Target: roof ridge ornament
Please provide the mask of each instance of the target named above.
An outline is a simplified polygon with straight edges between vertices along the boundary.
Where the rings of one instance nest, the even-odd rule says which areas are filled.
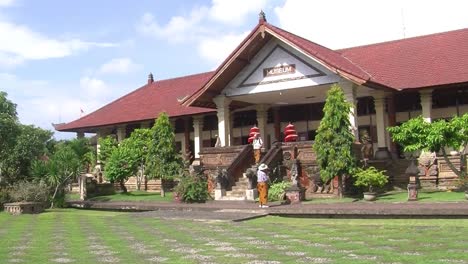
[[[263,23],[267,22],[266,16],[263,10],[261,10],[259,14],[259,23],[263,24]]]
[[[150,84],[154,82],[154,78],[152,73],[150,72],[148,76],[148,84]]]

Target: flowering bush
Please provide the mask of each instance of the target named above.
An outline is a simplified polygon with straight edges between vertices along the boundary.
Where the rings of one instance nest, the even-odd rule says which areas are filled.
[[[278,182],[271,185],[268,191],[268,200],[273,201],[283,200],[284,198],[286,189],[291,186],[291,183],[290,182],[280,181],[282,182]]]
[[[388,181],[387,177],[388,176],[384,175],[385,171],[380,171],[375,168],[376,167],[371,166],[365,169],[357,169],[357,171],[355,175],[356,179],[355,183],[353,184],[356,186],[362,186],[368,188],[369,192],[373,192],[375,187],[376,188],[383,187]]]
[[[205,202],[209,197],[208,188],[208,184],[206,176],[202,175],[183,175],[178,184],[174,190],[175,194],[173,195],[181,201],[190,203],[195,202]]]

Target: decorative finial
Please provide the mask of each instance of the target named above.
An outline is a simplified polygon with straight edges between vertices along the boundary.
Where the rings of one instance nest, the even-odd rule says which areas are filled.
[[[154,82],[153,74],[150,72],[148,76],[148,84],[150,84]]]
[[[259,23],[267,22],[265,14],[262,9],[259,14]]]

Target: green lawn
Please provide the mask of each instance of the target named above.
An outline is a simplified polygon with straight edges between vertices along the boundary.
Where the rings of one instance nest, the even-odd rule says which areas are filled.
[[[169,219],[160,219],[145,213],[122,213],[66,209],[49,211],[38,215],[11,216],[0,212],[0,263],[198,263],[331,263],[468,263],[468,219],[386,219],[382,220],[362,219],[302,219],[275,217],[266,217],[240,223]]]
[[[464,192],[446,191],[419,191],[418,196],[418,202],[461,202],[466,201],[464,194]],[[407,192],[388,192],[386,193],[380,194],[378,198],[375,202],[379,203],[398,202],[407,202],[408,195]],[[335,198],[321,198],[313,199],[308,201],[304,201],[305,204],[310,203],[337,203],[360,202],[364,202],[361,197],[345,197],[341,199]]]
[[[166,197],[161,197],[160,192],[132,191],[125,194],[120,192],[115,193],[117,194],[101,196],[93,197],[87,200],[94,201],[148,201],[165,202],[169,202],[173,201],[173,196],[172,192],[166,192]],[[67,194],[67,200],[79,200],[79,194],[73,194]]]

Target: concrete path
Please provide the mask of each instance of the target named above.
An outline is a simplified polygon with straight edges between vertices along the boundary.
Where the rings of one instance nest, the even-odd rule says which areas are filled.
[[[348,218],[468,218],[468,201],[464,202],[427,203],[423,202],[385,203],[362,202],[332,203],[309,204],[305,203],[289,205],[284,205],[277,203],[271,203],[269,208],[258,208],[258,204],[252,202],[212,201],[204,203],[199,203],[191,204],[171,202],[114,202],[72,201],[68,203],[70,207],[104,210],[139,211],[162,218],[181,218],[207,220],[226,220],[239,221],[269,215],[305,217]]]

